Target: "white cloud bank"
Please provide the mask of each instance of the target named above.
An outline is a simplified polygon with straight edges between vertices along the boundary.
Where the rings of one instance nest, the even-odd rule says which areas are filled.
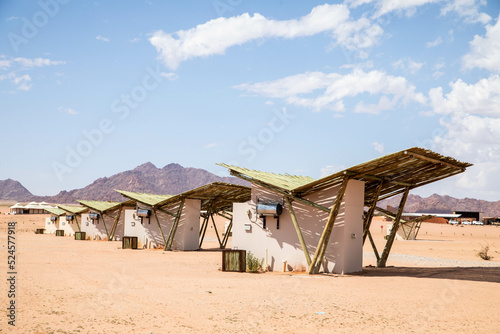
[[[481,68],[496,72],[500,72],[500,14],[495,25],[486,25],[486,33],[484,37],[476,35],[470,43],[471,51],[463,57],[463,64],[465,68]]]
[[[436,114],[442,115],[440,122],[442,128],[432,139],[432,148],[440,152],[474,164],[467,172],[454,178],[453,185],[464,196],[474,196],[492,200],[498,200],[498,189],[500,189],[500,133],[500,75],[492,75],[488,78],[484,78],[473,84],[467,84],[461,80],[451,83],[449,93],[443,95],[443,89],[439,87],[430,90],[429,94],[431,107]]]
[[[354,8],[366,4],[374,4],[376,11],[372,18],[377,18],[394,12],[398,14],[404,14],[411,17],[416,11],[417,8],[429,4],[436,4],[441,5],[441,14],[442,16],[453,13],[464,19],[465,23],[487,23],[492,19],[489,15],[480,12],[480,6],[486,5],[486,0],[346,0],[346,2],[349,6]]]
[[[378,114],[380,111],[393,109],[398,104],[406,104],[410,102],[427,103],[424,95],[415,91],[415,87],[402,77],[389,75],[382,71],[374,70],[367,72],[355,68],[351,73],[343,75],[335,73],[309,72],[290,76],[273,81],[239,85],[234,88],[272,98],[283,98],[286,103],[306,107],[317,111],[328,109],[340,112],[345,111],[344,99],[367,93],[373,96],[381,95],[377,104],[366,104],[361,101],[356,104],[353,112]],[[315,97],[307,97],[303,95],[316,93]]]
[[[314,7],[310,13],[298,19],[280,21],[267,18],[257,13],[251,15],[247,13],[229,18],[222,17],[212,20],[188,30],[180,30],[174,33],[167,33],[161,30],[154,32],[149,41],[157,50],[160,58],[168,68],[174,70],[184,61],[197,57],[205,57],[224,54],[227,48],[256,40],[272,38],[282,38],[291,39],[304,36],[310,36],[325,32],[330,32],[336,43],[345,47],[350,50],[369,48],[375,44],[383,32],[382,28],[365,17],[355,21],[350,20],[350,12],[346,5],[325,5]]]
[[[7,80],[14,84],[18,90],[27,91],[32,88],[32,79],[30,75],[21,73],[38,68],[48,66],[52,66],[65,64],[65,61],[56,61],[44,58],[33,58],[33,59],[21,57],[12,58],[4,55],[0,55],[0,82],[6,80]]]

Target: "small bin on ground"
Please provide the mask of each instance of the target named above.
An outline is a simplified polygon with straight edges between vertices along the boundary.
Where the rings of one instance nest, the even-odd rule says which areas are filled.
[[[64,230],[56,230],[55,236],[64,236]]]
[[[222,271],[227,271],[246,272],[246,250],[222,250]]]
[[[124,236],[122,242],[122,249],[137,249],[138,241],[138,237]]]
[[[75,240],[86,240],[86,232],[75,232]]]

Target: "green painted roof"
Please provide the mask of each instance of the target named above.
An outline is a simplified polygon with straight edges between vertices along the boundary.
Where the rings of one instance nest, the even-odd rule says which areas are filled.
[[[172,195],[160,195],[143,193],[131,192],[129,191],[115,190],[124,196],[131,199],[136,201],[142,203],[152,206],[155,206],[160,205],[164,202],[174,196]]]
[[[106,201],[102,201],[82,200],[77,200],[79,203],[91,209],[101,212],[103,212],[114,209],[120,206],[122,203],[118,202]]]
[[[462,162],[450,157],[425,149],[414,147],[408,149],[383,156],[364,163],[359,164],[317,180],[311,178],[288,175],[282,175],[252,170],[224,164],[219,165],[228,168],[232,175],[246,179],[250,178],[282,189],[294,195],[303,196],[327,188],[340,185],[346,176],[352,179],[360,180],[365,182],[365,205],[369,205],[374,201],[391,197],[404,192],[407,187],[411,189],[418,187],[464,172],[466,168],[473,164]],[[377,188],[382,184],[379,192]]]
[[[48,207],[43,209],[54,215],[59,216],[63,215],[67,212],[66,211],[58,208],[54,208]]]
[[[248,202],[251,198],[251,188],[246,186],[231,184],[220,182],[214,182],[173,196],[162,204],[162,206],[178,202],[184,199],[197,199],[201,200],[201,210],[208,210],[210,206],[214,211],[218,212],[226,210],[232,211],[232,204],[235,203]]]
[[[65,212],[69,212],[75,214],[83,213],[84,212],[88,210],[88,208],[79,206],[60,205],[57,205],[57,207],[65,211]]]
[[[278,174],[248,169],[236,166],[229,165],[221,163],[217,165],[219,165],[241,174],[245,175],[268,184],[276,186],[283,189],[291,191],[296,188],[310,183],[316,180],[315,179],[307,176],[301,176],[286,174]]]

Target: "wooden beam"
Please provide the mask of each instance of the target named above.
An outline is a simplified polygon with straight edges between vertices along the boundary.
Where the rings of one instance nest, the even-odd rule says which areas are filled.
[[[396,216],[393,224],[392,229],[380,258],[377,265],[379,267],[385,267],[386,263],[396,235],[403,210],[410,191],[410,187],[407,187],[400,202]]]
[[[411,157],[415,157],[419,159],[423,160],[437,164],[443,165],[454,168],[455,169],[459,169],[463,171],[461,172],[465,171],[465,168],[451,164],[451,163],[446,162],[436,159],[431,158],[420,154],[416,153],[410,151],[410,152],[405,151],[405,154],[407,154]]]
[[[101,214],[103,224],[105,228],[106,234],[109,241],[109,233],[106,226],[104,218],[104,213],[100,211],[100,216]]]
[[[232,218],[231,216],[230,222],[224,236],[223,241],[223,248],[226,248],[227,243],[229,238],[229,236],[232,230],[233,222]]]
[[[219,243],[219,247],[222,249],[223,248],[222,245],[221,239],[220,239],[218,231],[214,220],[213,215],[214,214],[213,211],[210,215],[212,222],[212,223],[214,227],[217,238]]]
[[[216,214],[226,219],[231,220],[232,220],[232,217],[222,214],[219,212],[216,213]]]
[[[181,216],[183,208],[185,201],[184,197],[180,202],[178,210],[167,239],[164,250],[171,250],[176,232]]]
[[[323,232],[318,243],[317,247],[309,268],[308,273],[312,274],[318,271],[321,265],[332,230],[345,192],[350,177],[346,176],[343,181],[335,200],[331,210]]]
[[[266,183],[259,180],[254,179],[247,176],[231,170],[231,172],[230,170],[231,175],[236,176],[245,180],[249,182],[254,183],[281,194],[285,196],[288,196],[307,205],[311,206],[315,208],[326,212],[331,212],[329,211],[331,210],[326,207],[317,204],[313,202],[291,194],[284,190],[272,185],[270,185]]]
[[[208,209],[204,218],[204,224],[202,224],[202,227],[200,231],[201,235],[200,234],[199,248],[201,249],[208,224],[210,217],[212,209],[212,202],[210,202]]]
[[[310,255],[307,249],[307,246],[303,237],[301,230],[294,212],[292,204],[289,197],[287,196],[284,198],[286,199],[286,203],[292,219],[294,226],[305,256],[308,266],[311,264],[311,260]]]
[[[81,230],[80,226],[78,222],[77,216],[79,215],[75,214],[74,214],[76,225],[77,223],[78,231],[81,232]]]
[[[377,202],[377,200],[379,196],[384,184],[385,183],[382,179],[377,187],[373,201],[369,209],[365,218],[365,221],[363,225],[363,246],[366,238],[370,228],[373,216]]]
[[[162,230],[161,225],[157,216],[157,215],[156,211],[154,207],[152,207],[152,210],[155,216],[155,218],[157,222],[159,229],[160,232],[164,243],[164,247],[166,247],[167,240],[165,238]],[[147,248],[147,245],[146,246]]]
[[[157,207],[157,210],[162,212],[171,216],[176,217],[176,215],[175,214],[165,210],[159,207]]]
[[[110,235],[110,239],[107,241],[112,241],[116,232],[116,230],[121,214],[121,212],[123,208],[123,206],[120,206],[120,208],[118,210],[117,216],[115,217],[113,225],[111,231]]]
[[[368,229],[368,233],[367,234],[373,250],[377,260],[377,263],[380,259],[380,257],[377,249],[373,239],[370,231]]]

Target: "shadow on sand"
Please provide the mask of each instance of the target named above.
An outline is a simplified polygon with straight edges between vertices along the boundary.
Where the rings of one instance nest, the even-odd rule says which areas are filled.
[[[383,268],[369,267],[365,267],[362,272],[356,275],[371,277],[401,277],[424,278],[450,279],[459,280],[465,280],[483,282],[489,282],[500,283],[500,267],[389,267]]]

